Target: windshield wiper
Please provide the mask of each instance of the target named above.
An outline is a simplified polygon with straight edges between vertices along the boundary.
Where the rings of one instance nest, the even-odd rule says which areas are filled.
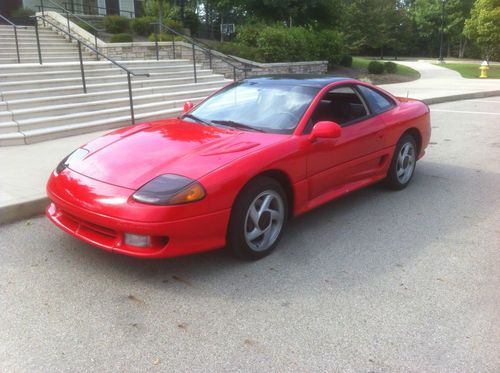
[[[212,123],[216,124],[220,124],[222,125],[236,128],[247,129],[254,131],[260,132],[264,132],[266,131],[248,125],[230,120],[213,120]]]
[[[212,126],[212,123],[204,120],[192,114],[185,114],[181,117],[184,118],[189,118],[195,120],[197,122],[210,126]]]

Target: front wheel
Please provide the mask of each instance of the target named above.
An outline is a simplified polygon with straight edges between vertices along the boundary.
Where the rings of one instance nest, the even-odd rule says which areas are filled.
[[[387,186],[392,189],[401,190],[405,188],[410,182],[413,176],[416,164],[417,152],[416,142],[413,136],[409,135],[405,135],[400,138],[397,144],[393,158],[385,181]]]
[[[228,248],[237,256],[246,259],[259,259],[271,253],[277,245],[282,235],[286,220],[288,208],[284,190],[281,185],[274,179],[266,177],[259,177],[246,186],[239,195],[233,207],[227,237]]]

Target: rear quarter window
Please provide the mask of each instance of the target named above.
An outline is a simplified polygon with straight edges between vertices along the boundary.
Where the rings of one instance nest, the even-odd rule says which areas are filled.
[[[394,106],[395,106],[394,102],[388,98],[372,89],[365,86],[358,85],[357,87],[363,96],[374,113],[381,113],[388,110]]]

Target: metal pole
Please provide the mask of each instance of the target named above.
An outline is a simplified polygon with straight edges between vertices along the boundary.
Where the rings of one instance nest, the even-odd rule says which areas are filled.
[[[196,64],[195,48],[194,44],[192,44],[192,48],[193,64],[194,78],[194,82],[197,83],[197,79]]]
[[[159,25],[157,24],[155,24],[154,34],[155,40],[155,44],[156,58],[157,62],[159,59],[159,55],[158,38],[158,31]]]
[[[443,46],[444,20],[444,8],[445,0],[441,0],[442,7],[441,8],[441,19],[440,38],[440,45],[439,56],[439,60],[442,64],[443,60]]]
[[[98,31],[93,31],[95,32],[94,36],[95,46],[96,51],[98,51],[98,47],[97,38]],[[99,61],[99,54],[100,53],[96,52],[96,60]]]
[[[246,80],[247,76],[247,69],[248,68],[244,67],[244,77]]]
[[[79,40],[77,41],[78,47],[79,57],[81,73],[81,76],[83,88],[84,93],[87,93],[84,69],[83,63],[81,46],[81,42]]]
[[[41,8],[43,23],[44,27],[46,25],[45,22],[44,6],[44,4],[43,0],[40,0],[41,4]]]
[[[212,69],[212,54],[210,49],[209,52],[209,68]]]
[[[14,24],[13,28],[14,27],[15,40],[16,46],[16,50],[18,63],[21,63],[20,56],[18,41],[17,28]]]
[[[70,25],[69,13],[66,13],[67,23],[67,25],[69,37],[70,42],[72,42],[72,38],[71,34]]]
[[[37,44],[38,54],[39,60],[39,64],[42,64],[42,57],[40,43],[38,27],[38,18],[35,17],[35,29]]]
[[[131,84],[131,76],[130,72],[127,71],[128,86],[129,94],[130,110],[131,114],[131,118],[132,124],[135,124],[135,119],[133,105],[132,87]]]
[[[176,35],[172,34],[172,38],[173,52],[173,57],[174,61],[176,59],[175,48],[175,36]]]
[[[236,81],[236,68],[237,67],[233,66],[233,81]]]

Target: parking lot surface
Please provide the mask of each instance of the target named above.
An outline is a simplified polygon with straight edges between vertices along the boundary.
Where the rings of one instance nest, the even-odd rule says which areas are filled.
[[[404,372],[499,372],[500,364],[500,97],[431,105],[433,134],[426,156],[419,162],[411,186],[398,193],[376,185],[353,193],[290,222],[289,227],[277,250],[269,257],[256,262],[241,262],[220,251],[169,260],[146,261],[106,253],[68,236],[41,217],[0,227],[0,372],[39,371],[49,372],[68,371],[128,372],[159,371],[209,372],[213,371]]]

